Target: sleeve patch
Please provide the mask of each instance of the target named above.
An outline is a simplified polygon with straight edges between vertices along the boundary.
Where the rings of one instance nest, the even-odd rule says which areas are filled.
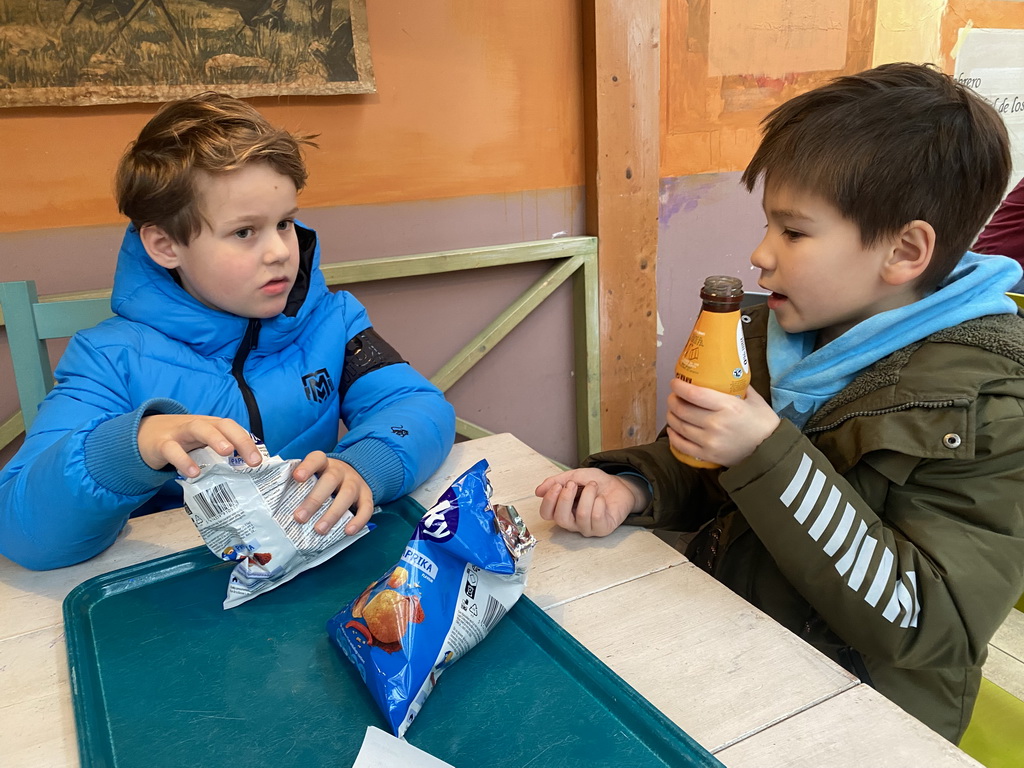
[[[382,367],[406,362],[396,350],[389,344],[371,327],[357,334],[346,344],[341,386],[342,396],[357,379]]]

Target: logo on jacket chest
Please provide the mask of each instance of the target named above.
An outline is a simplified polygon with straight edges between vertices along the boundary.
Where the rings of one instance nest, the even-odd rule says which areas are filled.
[[[326,368],[322,368],[302,376],[302,382],[307,399],[312,402],[322,402],[326,400],[334,390],[335,386]]]

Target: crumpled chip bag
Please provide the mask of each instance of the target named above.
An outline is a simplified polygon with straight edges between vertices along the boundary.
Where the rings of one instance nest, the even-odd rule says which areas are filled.
[[[426,700],[443,671],[477,645],[515,604],[525,588],[530,559],[536,542],[513,507],[490,503],[491,488],[487,479],[488,463],[483,459],[454,481],[418,523],[398,562],[327,623],[329,638],[354,664],[397,737],[402,737]]]
[[[199,448],[188,453],[201,470],[196,478],[177,478],[182,487],[186,510],[209,549],[222,560],[238,562],[230,576],[223,608],[229,609],[285,583],[300,573],[326,561],[370,530],[368,525],[350,537],[343,529],[353,515],[348,511],[325,536],[317,533],[313,527],[334,499],[330,496],[306,523],[298,523],[293,516],[295,510],[314,486],[316,476],[299,483],[291,475],[299,460],[271,456],[261,441],[254,438],[264,461],[252,468],[236,454],[225,457],[208,447]]]

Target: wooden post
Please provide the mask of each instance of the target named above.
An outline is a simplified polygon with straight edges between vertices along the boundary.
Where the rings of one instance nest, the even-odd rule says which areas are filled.
[[[583,28],[587,233],[598,237],[599,259],[601,351],[602,444],[605,449],[651,441],[656,434],[656,333],[657,317],[656,264],[658,228],[659,164],[660,0],[584,0]]]

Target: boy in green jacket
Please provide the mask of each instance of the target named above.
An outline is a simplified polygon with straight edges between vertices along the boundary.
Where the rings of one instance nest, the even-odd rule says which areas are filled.
[[[770,299],[743,317],[753,383],[744,401],[676,379],[671,384],[666,427],[654,444],[596,453],[580,468],[549,478],[537,488],[543,517],[586,536],[605,536],[623,522],[695,533],[685,551],[692,561],[951,741],[958,742],[971,716],[990,639],[1024,589],[1024,321],[1004,293],[1021,278],[1021,267],[1009,259],[977,255],[967,250],[1006,190],[1011,165],[1006,131],[997,113],[977,95],[932,67],[893,63],[835,81],[789,100],[765,118],[761,143],[742,178],[749,191],[761,181],[767,233],[750,258]],[[719,470],[698,470],[677,462],[669,448],[723,465]]]

